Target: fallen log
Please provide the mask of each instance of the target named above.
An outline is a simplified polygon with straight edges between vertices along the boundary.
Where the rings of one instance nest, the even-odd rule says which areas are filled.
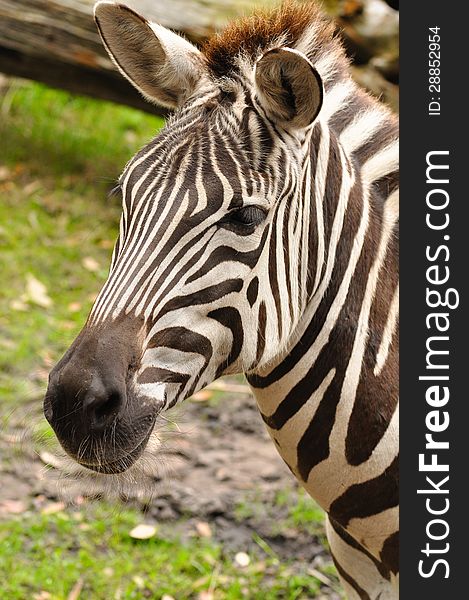
[[[94,0],[0,0],[0,71],[8,75],[36,80],[74,93],[83,94],[128,105],[152,113],[164,115],[166,111],[145,101],[133,87],[117,71],[109,59],[100,40],[93,18]],[[370,72],[360,72],[359,82],[396,108],[397,104],[397,88],[388,82],[396,83],[398,76],[397,55],[398,13],[386,6],[382,0],[354,0],[343,5],[339,3],[332,11],[343,34],[346,46],[356,64],[365,65]],[[197,45],[237,16],[251,12],[254,7],[278,4],[279,0],[121,0],[147,18],[181,33]],[[328,9],[335,5],[333,0],[327,0]]]

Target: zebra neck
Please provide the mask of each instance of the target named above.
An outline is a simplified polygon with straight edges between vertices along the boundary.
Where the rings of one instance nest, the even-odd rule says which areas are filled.
[[[283,459],[309,493],[344,527],[348,527],[349,519],[343,508],[348,506],[342,495],[352,486],[363,485],[363,495],[353,501],[358,513],[377,512],[394,511],[396,490],[393,483],[397,477],[397,340],[396,333],[398,296],[396,239],[397,195],[394,191],[386,198],[379,197],[371,182],[363,179],[361,172],[341,150],[333,135],[326,136],[323,131],[316,155],[311,157],[311,178],[314,171],[311,199],[310,227],[314,230],[309,239],[317,239],[316,247],[309,246],[309,277],[306,287],[309,298],[286,353],[270,363],[269,367],[248,376],[265,423]],[[365,488],[369,481],[384,478],[390,488],[388,500],[369,498]],[[337,159],[333,169],[324,168],[324,156],[330,161]],[[367,545],[371,550],[382,542],[378,536]],[[360,524],[354,521],[357,531],[349,531],[360,540]],[[315,130],[313,137],[322,133]]]

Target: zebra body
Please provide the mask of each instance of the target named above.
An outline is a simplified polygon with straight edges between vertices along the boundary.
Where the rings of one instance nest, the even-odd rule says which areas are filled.
[[[108,474],[129,469],[144,449],[158,414],[199,390],[221,374],[245,372],[270,435],[289,469],[328,514],[327,532],[336,565],[349,598],[397,599],[398,545],[398,420],[397,387],[398,254],[397,249],[398,195],[398,126],[394,115],[352,83],[344,53],[330,26],[312,5],[285,4],[282,8],[236,23],[199,50],[175,34],[147,21],[126,7],[101,1],[95,11],[104,45],[123,74],[149,99],[177,109],[163,131],[128,163],[118,183],[123,196],[123,213],[109,277],[94,305],[85,328],[53,372],[44,409],[64,448],[82,465]],[[63,424],[68,398],[82,399],[83,422]],[[114,427],[114,448],[102,444],[110,427]]]

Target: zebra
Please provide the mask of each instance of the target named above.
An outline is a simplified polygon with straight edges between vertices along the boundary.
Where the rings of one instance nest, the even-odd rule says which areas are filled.
[[[233,22],[198,48],[179,35],[143,17],[124,5],[102,0],[95,6],[95,18],[104,46],[118,69],[148,100],[174,110],[163,130],[127,163],[117,185],[123,209],[109,274],[79,335],[51,373],[43,410],[65,451],[82,466],[107,475],[132,470],[144,454],[158,416],[224,374],[245,373],[272,441],[294,476],[327,513],[327,539],[343,586],[349,598],[393,600],[398,597],[398,126],[396,115],[353,83],[349,62],[333,26],[314,3],[288,2]]]

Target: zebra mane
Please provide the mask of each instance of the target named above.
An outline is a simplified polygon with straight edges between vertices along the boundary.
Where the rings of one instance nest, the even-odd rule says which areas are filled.
[[[378,153],[388,147],[388,152],[375,160],[377,167],[369,176],[383,176],[397,168],[398,160],[398,120],[395,114],[375,97],[361,88],[352,78],[350,63],[333,21],[323,14],[319,1],[284,0],[280,5],[272,9],[259,10],[252,15],[233,22],[224,30],[210,38],[201,49],[204,55],[208,69],[219,82],[221,88],[228,92],[237,87],[237,80],[242,79],[250,88],[254,65],[265,52],[276,47],[286,46],[297,50],[307,56],[321,77],[325,93],[323,106],[319,118],[330,127],[340,138],[341,143],[348,155],[354,154],[359,162],[366,161],[373,153]],[[362,154],[355,151],[362,145],[367,145]]]
[[[328,66],[321,74],[328,84],[332,84],[336,78],[348,72],[349,63],[341,42],[338,38],[334,23],[322,13],[318,4],[314,1],[302,3],[291,0],[287,0],[273,9],[258,10],[254,14],[233,22],[226,29],[210,38],[202,48],[209,69],[216,77],[227,78],[243,71],[243,66],[251,66],[266,51],[274,47],[285,46],[294,48],[304,53],[313,64],[321,63]]]

